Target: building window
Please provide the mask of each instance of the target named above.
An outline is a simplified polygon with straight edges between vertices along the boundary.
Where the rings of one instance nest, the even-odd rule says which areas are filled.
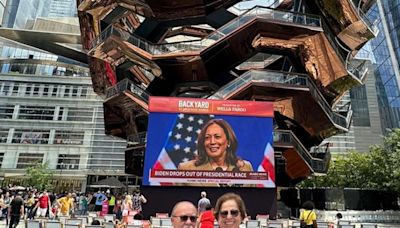
[[[33,92],[33,96],[39,96],[40,86],[38,83],[37,85],[33,85],[34,87]]]
[[[55,97],[57,96],[58,88],[59,87],[55,86],[53,87],[52,96]]]
[[[21,106],[19,112],[18,119],[40,120],[53,120],[54,113],[55,111],[55,107],[37,106]]]
[[[73,86],[72,89],[72,97],[77,97],[78,93],[78,87]]]
[[[70,86],[66,86],[65,88],[64,97],[70,97]]]
[[[62,169],[74,170],[79,169],[79,165],[80,155],[76,155],[60,154],[58,158],[57,166],[57,170],[58,169],[64,170]]]
[[[11,93],[11,82],[8,82],[6,81],[2,83],[0,87],[0,95],[7,95],[5,96],[9,95],[10,91]]]
[[[92,122],[93,118],[93,108],[68,108],[68,112],[67,121],[79,121],[88,122]]]
[[[48,96],[49,94],[49,86],[50,85],[46,84],[44,86],[43,92],[43,96]]]
[[[84,136],[84,132],[74,131],[56,131],[55,135],[54,144],[58,144],[77,145],[82,145],[83,143]]]
[[[13,114],[14,110],[14,105],[0,105],[0,119],[12,119]]]
[[[31,94],[32,86],[33,85],[29,84],[27,86],[26,84],[26,89],[25,94],[26,96],[30,96]]]
[[[49,130],[30,130],[20,129],[16,129],[13,138],[12,143],[31,144],[48,144],[49,136],[50,133]]]
[[[44,154],[28,153],[20,153],[18,159],[17,166],[16,168],[20,169],[29,167],[34,166],[39,163],[42,163],[43,161]]]
[[[82,87],[81,95],[79,96],[84,97],[86,97],[88,92],[88,91],[87,87]]]
[[[18,95],[19,87],[19,83],[14,83],[14,85],[12,93],[13,96],[17,96]]]
[[[8,133],[9,129],[4,128],[0,128],[0,143],[7,143]]]

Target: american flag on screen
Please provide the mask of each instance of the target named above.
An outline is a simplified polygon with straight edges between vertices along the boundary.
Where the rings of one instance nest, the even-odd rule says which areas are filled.
[[[259,172],[268,172],[269,178],[267,182],[262,183],[257,186],[260,187],[275,187],[275,174],[274,155],[274,150],[271,144],[269,143],[267,143],[264,153],[263,159],[257,170]]]
[[[177,169],[179,163],[187,161],[194,159],[197,154],[197,138],[202,128],[208,121],[214,117],[213,115],[200,115],[182,114],[182,113],[177,115],[177,118],[175,123],[168,135],[168,138],[156,162],[153,166],[153,170],[172,170]]]

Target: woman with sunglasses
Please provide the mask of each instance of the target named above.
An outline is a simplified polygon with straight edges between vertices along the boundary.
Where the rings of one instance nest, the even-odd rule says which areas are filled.
[[[232,193],[226,193],[220,197],[217,201],[215,208],[214,214],[217,219],[220,228],[239,228],[239,227],[243,220],[246,216],[246,210],[245,205],[242,199],[239,195]]]

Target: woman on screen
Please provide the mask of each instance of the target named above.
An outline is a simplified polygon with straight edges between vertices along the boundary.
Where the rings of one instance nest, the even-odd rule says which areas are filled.
[[[205,170],[228,171],[253,171],[253,168],[250,162],[241,159],[237,156],[236,152],[238,145],[238,141],[232,128],[224,119],[213,119],[208,121],[202,129],[198,137],[198,155],[196,159],[186,162],[180,163],[177,170]]]

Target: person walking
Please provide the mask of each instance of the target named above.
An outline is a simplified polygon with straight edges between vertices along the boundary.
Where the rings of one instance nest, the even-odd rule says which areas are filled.
[[[73,212],[74,206],[74,198],[72,198],[72,194],[70,193],[67,194],[67,195],[57,200],[57,202],[59,206],[61,215],[64,216],[68,216]]]
[[[11,202],[8,212],[8,213],[10,217],[9,226],[9,228],[15,228],[17,227],[20,220],[21,216],[24,216],[24,205],[23,207],[24,202],[21,196],[21,194],[19,191]]]
[[[38,206],[37,210],[36,215],[38,218],[42,217],[46,217],[47,211],[50,205],[51,205],[50,200],[50,199],[46,190],[44,190],[42,194],[39,196],[38,201]]]
[[[128,224],[129,222],[129,215],[130,215],[133,208],[132,207],[132,197],[130,195],[126,195],[124,200],[122,204],[122,215],[124,224]]]
[[[206,211],[206,207],[209,205],[211,205],[210,201],[207,197],[207,193],[204,191],[202,191],[200,195],[201,195],[201,199],[198,202],[198,210],[199,216],[202,212]]]
[[[102,205],[104,200],[107,198],[104,194],[103,192],[98,191],[98,192],[93,195],[93,196],[96,200],[95,201],[95,205],[94,209],[98,216],[99,216],[102,210],[103,205]]]
[[[147,199],[141,194],[139,190],[135,190],[134,197],[133,195],[132,202],[132,206],[134,213],[142,213],[142,204],[145,204],[147,201]]]
[[[82,215],[80,216],[86,215],[88,208],[88,200],[85,194],[83,193],[82,192],[79,198],[79,208],[78,208],[79,210],[78,215]]]
[[[303,205],[303,209],[300,214],[300,220],[301,228],[317,228],[317,216],[314,210],[314,206],[313,202],[309,201],[305,201]]]
[[[2,213],[6,220],[6,225],[10,224],[9,223],[9,212],[8,214],[9,210],[10,204],[12,200],[11,195],[10,197],[10,192],[7,191],[4,195],[3,200],[3,202]]]
[[[109,193],[108,196],[109,200],[108,213],[109,214],[114,214],[114,208],[116,203],[116,199],[113,193]]]

